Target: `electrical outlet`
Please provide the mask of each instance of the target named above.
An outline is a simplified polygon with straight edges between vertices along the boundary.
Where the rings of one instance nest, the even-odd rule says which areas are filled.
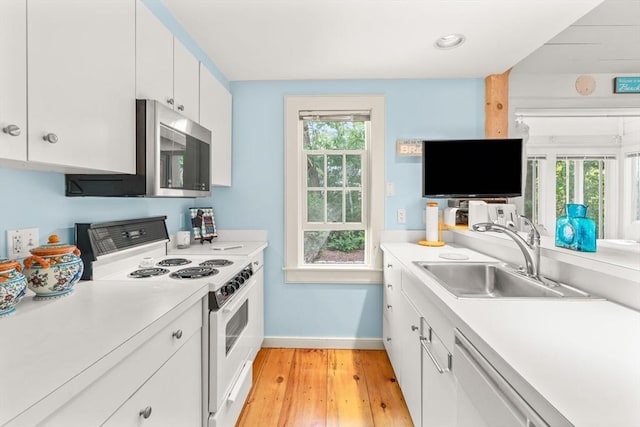
[[[10,259],[24,258],[30,255],[30,250],[38,246],[39,246],[39,232],[38,228],[27,228],[29,229],[7,230],[7,254]]]
[[[385,193],[387,197],[395,196],[395,186],[394,182],[387,182],[385,188]]]
[[[405,224],[406,222],[406,210],[403,208],[399,208],[397,211],[397,222],[400,224]]]

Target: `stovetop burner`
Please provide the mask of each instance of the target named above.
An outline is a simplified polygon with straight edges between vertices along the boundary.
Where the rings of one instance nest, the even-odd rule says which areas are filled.
[[[157,263],[158,266],[177,266],[189,264],[193,261],[183,258],[167,258]]]
[[[214,275],[219,272],[217,269],[209,267],[188,267],[176,271],[170,274],[170,277],[178,279],[194,279],[206,277]]]
[[[205,267],[222,267],[229,266],[233,264],[233,261],[232,261],[225,259],[211,259],[202,262],[198,265]]]
[[[143,278],[163,275],[169,273],[170,269],[160,268],[145,268],[139,269],[134,271],[129,274],[130,277],[137,278]]]

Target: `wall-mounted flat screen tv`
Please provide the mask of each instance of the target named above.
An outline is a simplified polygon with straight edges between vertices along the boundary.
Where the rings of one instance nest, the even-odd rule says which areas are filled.
[[[522,190],[523,140],[519,138],[505,138],[501,139],[465,139],[443,140],[423,140],[422,155],[422,196],[426,198],[500,198],[521,196]]]

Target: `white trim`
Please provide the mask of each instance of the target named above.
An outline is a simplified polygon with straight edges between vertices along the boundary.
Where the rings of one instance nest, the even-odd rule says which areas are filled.
[[[332,337],[265,337],[262,346],[264,348],[304,348],[327,349],[348,349],[371,350],[383,350],[384,346],[381,338],[354,338]]]
[[[285,281],[289,283],[382,283],[382,274],[378,271],[382,265],[382,255],[378,249],[380,231],[384,226],[384,174],[385,130],[385,100],[383,95],[334,95],[330,96],[286,96],[284,121],[285,171]],[[369,182],[368,194],[362,194],[364,204],[369,199],[369,205],[362,214],[367,216],[369,252],[365,256],[365,263],[352,266],[339,266],[342,270],[337,270],[335,265],[321,266],[313,266],[312,270],[301,266],[302,240],[300,236],[304,209],[299,196],[302,192],[304,184],[300,178],[300,166],[302,151],[299,144],[299,111],[307,110],[328,111],[353,110],[371,110],[369,160],[369,164],[362,168],[368,172],[368,178],[363,177],[363,183]],[[336,279],[336,271],[339,271],[340,279]]]

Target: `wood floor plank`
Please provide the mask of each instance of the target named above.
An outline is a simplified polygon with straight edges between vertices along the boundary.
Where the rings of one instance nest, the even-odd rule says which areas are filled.
[[[361,352],[363,369],[366,380],[373,418],[374,425],[387,427],[392,426],[396,427],[413,426],[405,401],[386,353],[384,350],[373,350],[371,351]]]
[[[235,427],[277,427],[285,396],[290,376],[295,349],[289,349],[271,348],[265,353],[263,366],[259,373],[237,422]]]
[[[327,427],[370,427],[374,425],[368,394],[366,381],[363,370],[360,350],[341,350],[333,349],[328,351],[328,380],[327,403]]]
[[[321,349],[296,349],[288,385],[278,424],[279,427],[325,427],[326,421],[327,405],[326,401],[327,393],[327,350]]]
[[[255,384],[266,362],[267,356],[269,352],[270,348],[261,348],[258,352],[254,360],[252,368],[252,372],[253,384]]]

